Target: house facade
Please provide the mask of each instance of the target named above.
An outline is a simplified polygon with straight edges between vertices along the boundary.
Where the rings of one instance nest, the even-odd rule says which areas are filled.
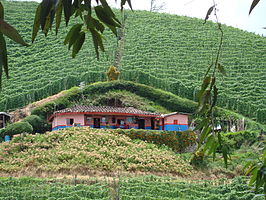
[[[133,128],[138,129],[161,130],[171,130],[182,131],[188,129],[188,114],[173,113],[166,115],[144,111],[130,107],[120,107],[98,106],[75,106],[75,107],[63,109],[55,112],[49,119],[52,123],[52,130],[58,130],[69,127],[78,126],[76,127],[85,126],[89,126],[93,128],[108,128],[117,129],[115,128],[129,129]]]

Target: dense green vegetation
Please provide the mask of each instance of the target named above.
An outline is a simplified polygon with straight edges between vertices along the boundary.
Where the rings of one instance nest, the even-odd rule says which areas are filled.
[[[71,52],[68,52],[67,47],[63,45],[64,38],[67,32],[68,28],[64,28],[64,24],[62,24],[62,28],[60,32],[57,36],[53,33],[49,34],[45,39],[43,34],[39,34],[34,44],[27,48],[19,46],[10,40],[7,41],[10,73],[10,80],[3,80],[3,88],[0,99],[0,108],[3,110],[21,107],[27,104],[59,92],[60,91],[79,84],[81,80],[85,80],[93,82],[105,79],[105,74],[103,73],[112,62],[113,49],[115,49],[115,38],[110,38],[107,34],[105,43],[106,53],[101,55],[101,59],[97,61],[93,45],[91,41],[84,44],[84,48],[75,59],[71,59]],[[38,4],[37,2],[15,2],[7,1],[3,2],[5,9],[5,19],[18,30],[28,43],[30,43],[31,37],[31,31],[34,18],[35,10]]]
[[[148,177],[149,178],[136,179],[132,179],[121,183],[120,188],[121,199],[127,200],[131,199],[138,200],[136,199],[142,200],[146,199],[155,200],[155,199],[168,200],[178,199],[183,200],[219,200],[217,199],[225,200],[229,199],[242,200],[250,200],[255,196],[254,193],[251,193],[246,183],[245,179],[239,178],[234,179],[230,184],[226,184],[226,180],[222,180],[215,185],[212,181],[206,181],[191,183],[175,181],[168,180],[164,178]],[[257,199],[264,199],[262,197]]]
[[[0,200],[82,200],[89,200],[93,199],[104,200],[109,200],[110,198],[108,185],[103,183],[82,184],[74,185],[74,183],[68,184],[62,182],[50,180],[45,180],[30,178],[22,178],[18,179],[14,178],[0,178]]]
[[[242,177],[236,178],[231,181],[225,179],[217,181],[196,181],[186,182],[168,178],[162,178],[154,176],[145,176],[147,177],[127,178],[120,178],[112,182],[92,180],[80,180],[76,179],[70,180],[42,179],[26,178],[4,178],[0,179],[0,200],[66,200],[104,200],[110,199],[133,200],[186,200],[219,200],[252,200],[250,199],[262,200],[263,197],[254,198],[255,195],[246,184],[246,179]]]
[[[157,86],[162,84],[154,82],[154,78],[150,79],[148,77],[153,76],[162,81],[164,80],[167,84],[160,87],[173,91],[180,96],[196,100],[195,94],[200,85],[203,76],[206,72],[207,67],[213,62],[218,46],[219,31],[214,23],[209,22],[205,25],[202,25],[203,21],[198,19],[171,15],[146,12],[137,12],[133,13],[129,12],[126,27],[126,40],[122,66],[124,70],[132,70],[135,75],[137,70],[143,77],[136,75],[134,76],[141,79],[137,81]],[[219,78],[219,94],[218,105],[243,114],[247,116],[256,117],[256,113],[259,118],[266,106],[265,97],[265,70],[264,66],[266,61],[265,55],[266,51],[265,47],[266,39],[257,35],[249,33],[230,27],[222,26],[224,33],[224,41],[220,63],[226,68],[227,75]],[[261,109],[259,112],[253,112]],[[260,117],[261,122],[263,117]]]
[[[82,88],[74,87],[68,90],[64,91],[64,95],[60,97],[53,101],[47,103],[32,110],[31,114],[40,116],[45,119],[49,117],[54,111],[66,108],[72,106],[76,104],[87,105],[98,105],[121,106],[134,107],[140,109],[154,112],[158,112],[167,113],[176,111],[192,113],[196,110],[197,104],[193,101],[181,98],[171,93],[145,85],[127,81],[113,81],[111,82],[99,82],[88,85]]]
[[[196,94],[206,67],[212,62],[212,58],[217,49],[218,35],[215,24],[209,22],[203,26],[201,20],[171,15],[136,11],[126,13],[125,45],[120,69],[122,69],[122,79],[131,80],[150,85],[166,90],[183,97],[193,100],[197,99]],[[91,42],[86,43],[76,59],[71,59],[70,54],[62,43],[67,30],[63,27],[57,37],[51,33],[46,39],[39,35],[35,44],[28,48],[22,48],[8,40],[8,42],[11,81],[4,80],[2,95],[0,101],[0,109],[5,110],[21,107],[31,102],[38,100],[67,88],[77,85],[82,81],[93,82],[106,79],[105,72],[113,62],[116,49],[116,38],[112,38],[107,34],[105,43],[106,53],[102,54],[100,61],[96,61],[96,56]],[[218,100],[218,105],[238,112],[249,117],[256,118],[261,122],[265,123],[265,87],[266,87],[264,66],[266,62],[265,38],[230,27],[223,26],[225,34],[221,63],[227,69],[227,76],[220,78],[220,96]],[[18,29],[27,41],[29,41],[34,13],[37,3],[29,2],[5,2],[6,16],[7,21]]]
[[[192,168],[190,164],[186,162],[177,154],[165,146],[158,147],[157,145],[144,142],[140,140],[132,140],[127,136],[116,133],[116,131],[111,129],[92,129],[88,127],[84,128],[73,128],[52,132],[47,132],[46,134],[26,135],[19,135],[13,138],[11,142],[0,144],[0,171],[5,172],[14,172],[23,171],[27,166],[27,170],[31,169],[32,172],[42,171],[45,172],[58,172],[63,171],[66,173],[85,172],[89,170],[116,171],[142,171],[172,173],[182,175],[187,175],[191,174]]]
[[[154,112],[155,111],[165,113],[180,111],[193,114],[197,107],[196,102],[180,97],[171,93],[142,84],[126,81],[113,81],[111,82],[99,82],[88,85],[82,88],[74,87],[69,90],[65,91],[63,96],[53,101],[47,103],[32,110],[32,114],[40,116],[45,119],[49,117],[54,111],[66,108],[76,104],[95,105],[108,105],[112,106],[116,104],[124,106],[131,106],[140,109]],[[229,119],[242,120],[243,116],[224,109],[217,108],[215,112],[218,117],[225,120]],[[246,117],[246,129],[253,130],[265,129],[264,126],[251,120]]]

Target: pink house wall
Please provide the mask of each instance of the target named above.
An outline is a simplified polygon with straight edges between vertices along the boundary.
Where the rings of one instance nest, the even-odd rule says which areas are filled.
[[[61,115],[57,116],[53,119],[52,126],[52,127],[61,126],[66,126],[67,124],[66,119],[71,118],[75,119],[74,120],[74,123],[79,124],[82,126],[84,126],[84,114],[71,114],[67,115]]]
[[[174,124],[174,120],[178,120],[177,123],[181,125],[187,125],[188,123],[188,115],[181,114],[178,114],[174,115],[166,116],[164,120],[164,124]]]

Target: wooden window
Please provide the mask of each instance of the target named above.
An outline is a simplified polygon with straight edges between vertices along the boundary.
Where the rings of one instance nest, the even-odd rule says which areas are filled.
[[[178,124],[178,120],[174,120],[174,124]]]

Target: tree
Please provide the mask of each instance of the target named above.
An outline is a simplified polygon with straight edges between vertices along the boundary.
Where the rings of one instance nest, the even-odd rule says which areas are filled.
[[[218,89],[216,85],[216,72],[218,71],[224,74],[225,70],[223,66],[219,63],[219,59],[223,42],[223,36],[224,34],[216,14],[216,4],[214,0],[214,5],[209,8],[206,15],[204,24],[213,11],[216,16],[218,28],[221,33],[220,41],[216,58],[214,62],[208,68],[203,81],[199,95],[198,115],[200,115],[203,121],[195,128],[200,130],[201,134],[197,151],[192,159],[196,158],[198,152],[203,153],[212,154],[214,158],[216,153],[217,149],[221,150],[225,165],[227,167],[229,156],[228,147],[224,144],[221,133],[214,131],[215,123],[214,110],[218,96]],[[266,147],[263,148],[262,153],[256,161],[248,162],[246,168],[247,166],[247,174],[251,174],[250,185],[255,186],[255,192],[258,192],[260,188],[263,188],[264,195],[266,200]],[[255,7],[256,7],[260,0],[253,0],[250,8],[249,15]]]

